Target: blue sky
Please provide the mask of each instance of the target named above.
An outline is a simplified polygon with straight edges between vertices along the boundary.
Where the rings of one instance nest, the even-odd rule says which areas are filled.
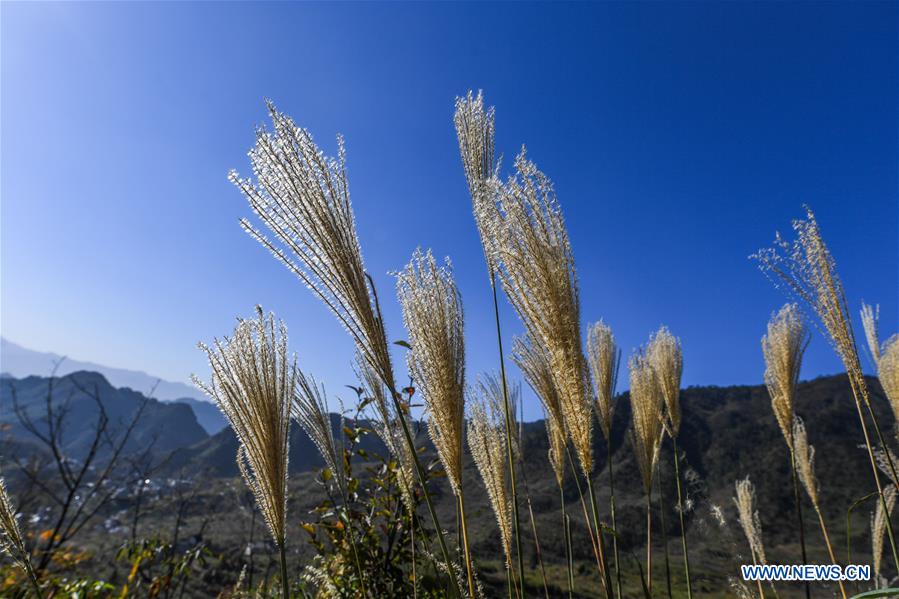
[[[1,334],[25,346],[181,380],[208,371],[195,343],[230,332],[236,315],[249,315],[257,302],[286,320],[301,366],[324,380],[334,393],[352,381],[352,348],[346,335],[305,288],[242,231],[236,222],[250,210],[225,177],[231,167],[246,175],[254,127],[266,120],[263,98],[270,97],[332,152],[338,131],[346,136],[350,183],[366,263],[381,288],[391,339],[404,338],[389,272],[402,267],[418,244],[452,258],[465,303],[469,376],[497,367],[488,282],[451,125],[454,96],[480,87],[497,110],[498,146],[508,165],[521,144],[556,184],[578,262],[584,322],[605,318],[627,354],[663,322],[684,340],[686,384],[759,383],[763,367],[759,344],[768,316],[785,301],[746,258],[811,204],[838,262],[854,313],[861,299],[881,303],[884,332],[897,330],[899,253],[897,46],[897,3],[700,3],[516,4],[2,3],[2,188]],[[802,377],[836,372],[840,365],[821,335],[814,335]],[[510,307],[502,306],[507,343],[522,329]],[[526,417],[540,417],[537,399],[527,397]]]

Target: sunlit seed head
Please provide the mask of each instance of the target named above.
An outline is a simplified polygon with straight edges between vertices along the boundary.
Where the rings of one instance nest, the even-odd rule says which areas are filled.
[[[672,437],[677,436],[680,427],[681,413],[679,398],[681,378],[683,367],[683,356],[680,340],[672,335],[666,327],[662,326],[658,331],[651,336],[646,351],[647,358],[655,371],[664,400],[666,409],[666,416],[665,421],[667,430]]]
[[[464,322],[461,299],[448,260],[445,266],[439,266],[430,251],[426,253],[416,250],[409,264],[397,276],[397,293],[411,347],[407,361],[410,374],[426,405],[429,431],[454,492],[459,495],[461,490],[465,379]]]
[[[772,408],[786,442],[792,447],[791,433],[793,428],[795,399],[803,355],[809,339],[802,317],[796,304],[787,304],[769,320],[767,333],[762,339],[762,349],[766,367],[764,375],[764,380],[771,400]]]
[[[261,308],[257,306],[257,319],[239,320],[232,337],[214,341],[212,348],[200,343],[200,348],[206,352],[212,372],[212,380],[208,385],[194,376],[193,381],[214,400],[228,420],[239,442],[237,463],[245,481],[251,490],[276,542],[283,547],[286,531],[286,514],[289,432],[291,408],[297,381],[296,366],[288,357],[286,327],[280,322],[276,328],[274,315],[265,316]]]
[[[588,327],[587,346],[587,355],[595,391],[596,409],[600,426],[606,438],[610,438],[614,412],[614,399],[620,356],[611,328],[600,320]]]
[[[507,568],[512,568],[512,552],[513,516],[511,499],[507,486],[508,457],[504,432],[503,415],[495,411],[486,397],[478,396],[470,405],[470,415],[467,432],[469,448],[487,491],[488,497],[498,525]]]
[[[638,352],[629,359],[630,383],[630,396],[633,424],[633,442],[645,492],[650,493],[652,486],[653,475],[658,457],[663,430],[664,398],[657,375],[645,353]]]
[[[754,562],[758,564],[767,564],[761,533],[761,527],[758,513],[754,508],[755,496],[755,489],[748,477],[735,483],[736,496],[734,498],[734,502],[737,508],[740,523],[751,549]]]

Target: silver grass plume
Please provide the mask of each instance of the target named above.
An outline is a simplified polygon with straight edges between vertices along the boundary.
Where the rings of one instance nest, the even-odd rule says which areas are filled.
[[[593,411],[588,368],[581,347],[579,295],[574,260],[563,217],[550,181],[527,157],[524,148],[515,161],[516,173],[504,185],[493,179],[499,193],[499,205],[487,201],[482,205],[483,219],[489,228],[489,242],[497,259],[499,277],[506,295],[534,342],[543,345],[549,357],[553,375],[559,394],[566,431],[572,442],[585,475],[589,476],[593,469],[592,435]]]
[[[616,386],[620,356],[611,328],[601,320],[588,327],[587,346],[587,355],[593,381],[596,401],[595,405],[600,426],[606,439],[610,439],[612,425],[614,413],[614,395]]]
[[[878,378],[893,410],[895,419],[899,422],[899,334],[894,334],[881,345],[879,339],[878,325],[879,317],[879,305],[874,309],[869,305],[863,303],[861,312],[862,320],[870,351],[876,367]]]
[[[882,503],[878,502],[871,520],[872,550],[872,556],[874,575],[874,580],[879,580],[880,576],[884,542],[884,534],[889,523],[889,519],[896,502],[897,494],[895,487],[887,487],[884,491],[884,502],[887,506],[885,511]]]
[[[495,268],[495,260],[489,241],[489,228],[483,217],[485,213],[482,204],[493,201],[494,186],[488,184],[488,180],[494,175],[496,167],[494,157],[495,111],[493,107],[485,108],[483,94],[480,90],[476,97],[470,90],[465,97],[457,97],[455,103],[454,123],[457,135],[463,167],[473,205],[475,218],[488,266],[491,271]]]
[[[507,490],[506,480],[508,459],[504,434],[504,425],[503,416],[495,412],[487,399],[480,397],[471,403],[467,434],[469,447],[477,468],[484,483],[500,532],[501,542],[506,560],[506,568],[512,569],[512,553],[513,517],[511,499]]]
[[[327,467],[332,473],[342,495],[346,493],[346,479],[341,456],[333,434],[324,385],[319,385],[313,377],[298,371],[297,384],[292,406],[292,414],[294,418],[311,439],[322,457]]]
[[[26,548],[22,534],[18,524],[17,512],[7,491],[4,478],[0,478],[0,553],[7,553],[15,563],[25,570],[31,577],[30,555]]]
[[[193,375],[193,382],[213,399],[228,420],[239,442],[237,463],[245,481],[252,492],[275,541],[281,548],[285,542],[290,411],[296,385],[296,365],[288,357],[286,327],[280,321],[276,329],[274,315],[265,316],[261,307],[257,306],[257,318],[253,320],[240,319],[231,338],[216,339],[211,347],[200,342],[199,347],[206,352],[212,372],[212,380],[208,385]]]
[[[814,463],[815,451],[808,441],[807,431],[802,419],[797,417],[794,422],[792,435],[793,441],[793,449],[795,453],[797,473],[816,511],[820,508],[819,495],[819,488],[814,469]]]
[[[482,373],[477,378],[477,387],[480,394],[488,402],[493,413],[500,414],[504,413],[504,399],[501,379],[494,373]],[[521,422],[516,412],[521,396],[521,387],[519,382],[510,382],[508,386],[509,405],[513,407],[510,416],[512,420],[510,428],[513,456],[516,460],[520,459],[522,448],[521,443],[520,426]]]
[[[838,355],[843,363],[859,401],[869,402],[867,390],[863,377],[843,287],[837,272],[835,261],[824,241],[813,212],[806,207],[806,220],[794,220],[792,225],[797,238],[790,244],[778,234],[772,247],[761,250],[751,257],[758,261],[760,269],[779,287],[785,285],[787,294],[802,300],[817,316]]]
[[[634,447],[645,491],[647,495],[651,492],[653,476],[659,453],[663,430],[663,420],[664,398],[656,373],[645,354],[638,352],[629,360],[630,382],[630,398],[632,411]]]
[[[797,305],[788,303],[773,315],[767,326],[767,333],[762,339],[762,349],[766,367],[764,375],[765,384],[771,399],[772,409],[788,446],[793,450],[792,433],[794,429],[794,410],[797,388],[803,355],[809,341],[809,335],[803,322]]]
[[[241,219],[241,226],[301,280],[329,308],[352,337],[359,353],[372,365],[388,386],[394,385],[393,371],[383,323],[378,317],[375,298],[365,271],[350,200],[343,138],[338,136],[338,158],[327,157],[314,142],[311,134],[269,103],[268,107],[273,123],[273,131],[257,128],[255,147],[248,152],[255,179],[240,178],[234,170],[229,173],[229,180],[241,190],[255,213],[277,238],[277,242],[270,240],[246,219]]]
[[[666,410],[665,426],[670,436],[677,437],[681,421],[681,412],[679,400],[680,386],[683,367],[683,355],[680,340],[672,335],[667,327],[663,326],[651,336],[646,351],[646,355],[656,374],[661,391],[664,399]]]
[[[399,421],[392,403],[388,401],[387,396],[388,392],[379,376],[365,360],[357,356],[358,375],[368,396],[376,407],[377,415],[374,424],[375,431],[382,440],[396,462],[398,479],[403,500],[411,514],[415,511],[414,491],[415,485],[415,471],[414,459],[407,443],[405,442]]]
[[[756,564],[767,564],[761,534],[761,527],[758,512],[754,509],[755,491],[753,486],[748,477],[735,483],[736,495],[733,500],[737,508],[740,523],[751,549],[753,559]]]
[[[547,432],[549,439],[549,459],[558,483],[561,485],[564,477],[567,436],[565,431],[560,398],[552,372],[549,355],[541,344],[534,342],[529,335],[516,338],[513,342],[513,359],[524,376],[526,381],[538,397],[543,405],[546,416]]]
[[[879,321],[880,305],[873,307],[863,302],[860,312],[863,328],[871,355],[876,366],[881,357],[881,350],[878,327]]]
[[[455,495],[459,496],[462,491],[462,472],[465,378],[464,323],[461,298],[455,283],[449,261],[443,267],[439,266],[429,250],[425,255],[417,249],[405,269],[397,274],[397,292],[411,347],[407,362],[410,373],[426,404],[429,432]]]

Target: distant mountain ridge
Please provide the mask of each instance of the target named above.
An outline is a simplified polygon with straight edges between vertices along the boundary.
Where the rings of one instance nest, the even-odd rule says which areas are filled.
[[[90,450],[100,413],[98,402],[102,405],[108,419],[108,432],[113,437],[125,431],[143,406],[125,448],[126,453],[151,448],[154,453],[162,454],[207,440],[208,434],[198,422],[190,406],[176,402],[161,402],[128,388],[114,388],[103,375],[95,372],[80,371],[53,378],[34,376],[19,378],[4,376],[0,381],[0,426],[3,432],[2,439],[39,448],[43,447],[27,429],[28,421],[44,436],[48,438],[47,411],[47,397],[50,392],[55,413],[65,413],[65,421],[61,429],[61,448],[75,459],[81,459]],[[100,452],[112,451],[110,443],[103,443]]]
[[[174,401],[184,398],[205,401],[205,395],[193,386],[180,382],[167,381],[143,372],[106,366],[90,362],[76,360],[50,352],[40,352],[26,348],[0,336],[0,372],[7,373],[17,378],[21,378],[32,375],[44,377],[49,376],[55,364],[62,360],[56,372],[57,377],[79,371],[90,371],[102,374],[114,388],[128,388],[147,395],[155,387],[153,397],[163,401]]]

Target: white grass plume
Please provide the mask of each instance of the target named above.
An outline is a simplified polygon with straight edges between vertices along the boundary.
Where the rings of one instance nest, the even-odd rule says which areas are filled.
[[[495,188],[487,183],[494,174],[496,166],[494,157],[495,111],[493,107],[485,107],[483,93],[479,91],[476,97],[470,90],[465,97],[457,97],[455,103],[454,123],[458,139],[461,159],[473,205],[476,224],[480,235],[488,267],[492,271],[495,267],[495,258],[489,242],[490,231],[484,219],[484,204],[491,202]]]
[[[515,161],[516,173],[504,184],[492,180],[498,191],[499,204],[484,202],[482,218],[488,227],[492,254],[497,257],[498,273],[506,295],[534,342],[542,344],[549,356],[553,374],[559,394],[566,431],[570,437],[583,471],[588,476],[593,470],[592,436],[593,410],[588,368],[582,351],[579,295],[573,255],[562,215],[550,180],[530,161],[523,149]]]
[[[449,261],[443,267],[439,266],[430,251],[424,254],[420,250],[416,250],[409,264],[397,276],[397,292],[411,348],[407,355],[407,364],[413,380],[426,404],[429,431],[454,493],[458,497],[462,492],[462,465],[464,424],[465,376],[464,322],[461,297],[456,286]]]
[[[567,438],[564,426],[561,403],[548,353],[540,343],[536,343],[527,335],[513,340],[513,359],[524,376],[526,381],[543,404],[549,440],[549,459],[558,483],[561,485],[564,478]]]
[[[194,376],[193,381],[214,400],[228,420],[239,442],[237,462],[243,477],[253,494],[275,541],[282,547],[285,540],[290,412],[296,384],[296,366],[288,357],[286,327],[280,322],[276,330],[274,315],[265,316],[261,308],[257,306],[257,318],[253,320],[240,319],[232,337],[214,341],[211,348],[202,343],[198,346],[206,352],[212,372],[212,381],[207,385]]]
[[[511,498],[508,492],[506,483],[508,459],[505,438],[503,416],[495,412],[486,398],[481,397],[471,403],[467,434],[469,447],[477,468],[484,483],[500,532],[501,541],[508,570],[513,567],[512,554],[513,516]]]
[[[347,492],[346,480],[341,453],[335,440],[332,428],[325,389],[323,384],[318,384],[314,378],[298,371],[297,384],[292,406],[292,415],[311,439],[334,477],[343,496]]]
[[[797,388],[803,355],[809,341],[809,337],[797,305],[787,303],[770,320],[767,327],[767,333],[762,339],[762,349],[766,367],[764,375],[765,382],[771,401],[772,409],[788,446],[792,449],[792,432],[794,428],[794,410]]]
[[[683,367],[683,355],[680,340],[672,335],[667,327],[663,326],[651,336],[646,349],[646,355],[655,372],[664,399],[666,411],[665,426],[670,436],[676,437],[679,431],[681,420],[681,412],[679,399],[680,385]]]
[[[632,356],[629,362],[630,380],[630,395],[633,423],[633,438],[635,452],[645,492],[649,495],[652,487],[653,475],[658,458],[663,430],[663,421],[664,399],[657,375],[645,353],[639,352]]]
[[[612,425],[614,413],[614,396],[619,366],[620,352],[616,345],[614,336],[610,327],[601,320],[588,326],[587,349],[587,355],[593,380],[595,396],[595,406],[600,426],[606,439],[610,439]]]
[[[255,179],[241,178],[233,170],[228,179],[239,188],[262,223],[274,233],[278,242],[270,240],[246,219],[241,219],[241,226],[309,287],[334,314],[353,339],[359,353],[372,365],[388,386],[394,385],[393,371],[383,323],[378,316],[375,297],[365,272],[350,199],[343,138],[338,136],[338,158],[327,157],[314,142],[311,134],[269,103],[269,112],[273,122],[273,131],[257,128],[255,147],[248,153]]]
[[[767,564],[761,533],[761,526],[758,513],[754,508],[755,494],[754,487],[748,478],[735,482],[736,495],[733,500],[737,508],[740,523],[751,549],[754,564]]]

